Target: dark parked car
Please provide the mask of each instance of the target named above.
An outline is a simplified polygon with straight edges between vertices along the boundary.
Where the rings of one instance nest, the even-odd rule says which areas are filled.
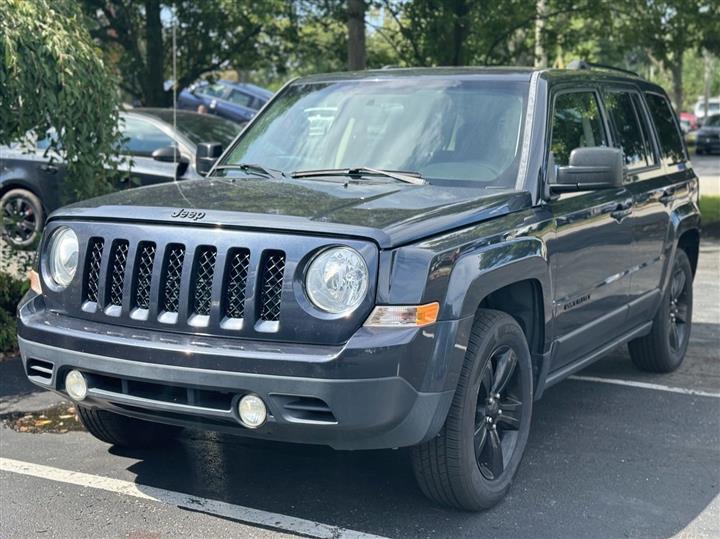
[[[696,153],[700,154],[717,152],[720,153],[720,115],[713,115],[708,118],[700,129],[696,133]]]
[[[324,444],[340,449],[411,448],[414,471],[423,492],[437,502],[473,511],[492,506],[507,493],[527,445],[534,402],[547,388],[588,365],[619,344],[627,344],[638,369],[669,373],[683,362],[691,329],[693,281],[699,250],[698,181],[688,160],[677,120],[663,89],[637,77],[586,67],[578,70],[470,69],[389,70],[308,77],[287,85],[227,150],[205,180],[147,187],[80,203],[55,213],[45,233],[33,286],[19,307],[19,344],[27,376],[35,384],[71,397],[86,428],[104,442],[127,446],[160,445],[184,427],[198,427],[269,440]]]
[[[121,113],[121,130],[126,140],[122,154],[132,159],[132,167],[128,161],[120,167],[129,172],[118,189],[171,181],[177,178],[199,178],[193,162],[199,142],[218,142],[226,148],[243,127],[222,119],[184,111],[177,113],[177,131],[172,128],[173,117],[171,109],[136,109]],[[0,146],[0,208],[2,212],[2,236],[18,247],[33,246],[41,231],[46,216],[60,206],[61,193],[65,167],[61,161],[53,161],[45,154],[51,141],[47,137],[29,145],[20,143],[10,146]],[[172,161],[174,145],[184,162],[179,169]]]
[[[199,82],[181,91],[178,97],[178,107],[195,111],[202,110],[240,123],[249,121],[257,112],[272,96],[272,92],[257,86],[245,83],[234,83],[229,81],[221,80],[215,83],[204,81]]]

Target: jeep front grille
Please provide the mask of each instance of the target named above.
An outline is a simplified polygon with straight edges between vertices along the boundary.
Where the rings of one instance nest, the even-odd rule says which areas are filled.
[[[169,244],[166,250],[165,265],[162,278],[163,284],[163,293],[161,310],[168,313],[178,313],[179,304],[180,290],[183,264],[185,256],[185,249],[184,245],[176,244]]]
[[[123,289],[129,245],[127,240],[116,240],[112,246],[112,266],[111,270],[108,274],[109,286],[109,294],[107,302],[110,306],[122,307]]]
[[[155,256],[156,248],[155,243],[142,241],[139,245],[135,267],[135,284],[134,286],[135,296],[134,307],[147,310],[150,306],[150,287]]]
[[[223,313],[226,318],[234,320],[239,320],[243,319],[245,310],[244,305],[247,280],[250,256],[250,252],[246,249],[239,249],[233,248],[229,253],[226,272],[227,278],[227,293],[224,298],[224,306]]]
[[[275,322],[279,320],[282,284],[285,267],[285,253],[277,251],[268,251],[264,257],[260,303],[261,306],[260,319],[264,321]]]
[[[85,270],[85,289],[84,300],[89,302],[96,303],[98,302],[99,283],[101,263],[104,247],[104,239],[94,237],[89,240],[87,259]]]
[[[245,324],[251,257],[250,249],[233,246],[221,254],[215,246],[202,245],[191,249],[181,243],[170,243],[160,250],[153,241],[140,241],[135,247],[126,239],[113,239],[104,271],[103,267],[104,239],[92,238],[86,251],[83,310],[87,312],[103,312],[107,315],[119,316],[127,309],[132,320],[148,320],[152,314],[161,324],[178,324],[184,321],[190,326],[208,327],[215,298],[220,306],[220,325],[223,329],[240,330]],[[276,331],[281,316],[282,294],[286,261],[286,252],[278,250],[263,250],[260,254],[260,264],[255,270],[259,278],[255,323],[265,323],[258,331]],[[100,281],[104,278],[105,299],[102,303],[98,301],[100,294]],[[129,279],[129,300],[125,302],[126,283]],[[157,312],[151,313],[154,293]],[[87,308],[88,302],[94,302],[93,310]],[[223,259],[220,268],[217,260]],[[185,317],[179,316],[184,309]]]
[[[202,316],[209,316],[211,304],[211,295],[217,251],[214,247],[205,246],[200,248],[195,259],[193,275],[194,284],[193,307],[193,313]]]

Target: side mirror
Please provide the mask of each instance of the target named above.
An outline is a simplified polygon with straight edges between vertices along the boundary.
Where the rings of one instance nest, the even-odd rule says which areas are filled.
[[[195,165],[197,173],[204,176],[209,172],[217,160],[221,155],[223,151],[223,147],[220,143],[207,142],[197,144]]]
[[[549,186],[551,192],[556,193],[614,188],[623,186],[624,166],[622,150],[618,148],[600,147],[583,147],[575,149],[571,152],[568,166],[557,167],[554,180]]]
[[[162,162],[170,163],[177,162],[176,178],[183,176],[189,167],[190,161],[187,157],[181,154],[177,147],[173,146],[160,148],[152,152],[152,158],[157,161]]]

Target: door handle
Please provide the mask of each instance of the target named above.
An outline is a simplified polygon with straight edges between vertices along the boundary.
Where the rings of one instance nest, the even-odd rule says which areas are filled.
[[[675,195],[673,191],[664,191],[662,195],[659,197],[659,201],[664,205],[666,206],[673,202],[675,198]]]
[[[40,167],[43,171],[49,174],[54,174],[58,172],[58,167],[50,164],[45,164]]]

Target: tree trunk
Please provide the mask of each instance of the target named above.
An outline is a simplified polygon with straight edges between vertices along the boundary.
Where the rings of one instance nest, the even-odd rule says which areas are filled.
[[[682,111],[683,107],[683,52],[675,51],[672,57],[672,62],[669,68],[672,80],[672,97],[674,101],[674,105],[678,114]]]
[[[161,12],[160,0],[145,0],[146,32],[146,57],[145,61],[146,73],[143,83],[144,105],[161,107],[169,105],[170,97],[165,91],[164,86],[165,77],[164,70],[164,47],[162,31]]]
[[[366,69],[366,47],[365,24],[365,13],[367,7],[364,0],[347,0],[347,20],[348,42],[348,69],[353,70],[361,70]]]
[[[547,51],[545,49],[543,41],[543,32],[545,25],[545,21],[544,17],[546,9],[546,0],[537,0],[536,5],[535,35],[534,54],[534,67],[547,67],[548,61]]]
[[[466,64],[466,58],[465,43],[467,36],[467,18],[470,8],[465,0],[455,0],[453,7],[453,21],[452,44],[452,50],[451,65],[461,66]]]
[[[706,49],[703,50],[704,66],[704,90],[703,94],[704,102],[703,108],[704,120],[708,118],[709,112],[709,101],[713,77],[713,61],[710,52]]]

